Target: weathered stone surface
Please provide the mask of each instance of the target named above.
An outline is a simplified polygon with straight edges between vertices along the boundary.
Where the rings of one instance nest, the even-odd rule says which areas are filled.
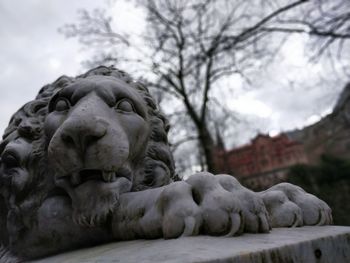
[[[271,262],[303,262],[307,263],[318,262],[323,263],[330,262],[335,263],[350,262],[350,227],[334,226],[322,226],[320,227],[284,228],[273,229],[270,234],[245,234],[239,237],[232,238],[203,236],[166,240],[140,240],[124,242],[117,242],[91,248],[66,253],[43,259],[35,262],[37,263],[44,262],[58,263],[69,262],[82,262],[86,263],[99,262],[121,262],[125,263],[132,262],[207,262],[235,262],[239,263],[252,262],[266,263]]]

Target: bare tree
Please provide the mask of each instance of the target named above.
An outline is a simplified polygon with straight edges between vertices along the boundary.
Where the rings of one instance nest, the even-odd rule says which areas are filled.
[[[304,5],[294,12],[289,14],[282,18],[275,20],[276,24],[272,24],[262,29],[271,32],[279,32],[288,34],[293,33],[300,33],[309,35],[311,39],[311,43],[314,50],[313,59],[317,59],[326,53],[329,55],[336,51],[338,58],[343,54],[344,48],[349,43],[350,37],[350,1],[346,0],[313,0]]]
[[[273,53],[267,46],[275,46],[268,37],[273,32],[305,32],[325,38],[325,44],[330,45],[330,40],[326,40],[328,36],[332,36],[332,41],[340,41],[348,35],[348,28],[344,29],[340,21],[323,20],[319,15],[313,14],[313,20],[309,23],[307,19],[310,8],[301,9],[311,4],[315,5],[315,1],[308,0],[284,1],[266,1],[258,0],[254,1],[206,0],[148,0],[146,1],[137,1],[137,5],[145,9],[147,16],[147,33],[142,36],[147,48],[141,48],[130,41],[128,34],[115,32],[111,24],[112,18],[99,9],[90,13],[86,11],[80,11],[80,23],[67,25],[60,29],[67,37],[79,37],[82,44],[91,47],[98,46],[97,55],[92,59],[93,63],[104,63],[108,62],[119,63],[125,62],[133,63],[133,67],[139,72],[150,72],[154,74],[137,74],[145,76],[148,86],[161,93],[180,107],[172,107],[173,111],[168,113],[178,120],[187,121],[189,128],[181,141],[192,140],[197,140],[205,157],[206,168],[210,171],[215,172],[215,164],[213,160],[214,139],[218,116],[214,111],[221,107],[216,96],[220,80],[233,74],[241,74],[244,78],[247,71],[256,65],[258,59],[262,60]],[[138,56],[132,58],[124,57],[124,51],[132,48],[138,52]],[[295,20],[295,9],[303,13],[303,19],[299,21]],[[341,31],[337,31],[327,23],[336,23]],[[321,5],[317,4],[320,14],[323,15]],[[107,49],[100,49],[103,45]],[[300,28],[301,23],[305,28]],[[343,15],[339,14],[338,19]]]

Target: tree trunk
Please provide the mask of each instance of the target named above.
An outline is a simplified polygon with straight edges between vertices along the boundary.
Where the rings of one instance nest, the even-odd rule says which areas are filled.
[[[184,104],[188,111],[189,115],[196,127],[197,128],[199,144],[203,150],[207,167],[207,171],[214,173],[216,172],[214,158],[213,156],[214,142],[206,124],[205,119],[201,120],[196,113],[189,101],[187,96],[184,95]]]
[[[207,166],[207,171],[214,173],[216,172],[216,168],[213,155],[214,143],[214,142],[206,126],[204,124],[204,127],[198,127],[199,139],[200,144],[203,150]]]

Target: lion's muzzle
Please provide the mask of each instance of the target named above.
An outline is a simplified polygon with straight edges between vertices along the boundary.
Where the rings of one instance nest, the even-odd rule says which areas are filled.
[[[83,156],[85,153],[87,148],[95,143],[97,143],[102,137],[106,135],[107,131],[108,123],[102,119],[90,118],[87,115],[86,118],[82,119],[77,118],[73,118],[65,123],[60,132],[61,139],[63,144],[68,148],[73,149],[79,153]]]

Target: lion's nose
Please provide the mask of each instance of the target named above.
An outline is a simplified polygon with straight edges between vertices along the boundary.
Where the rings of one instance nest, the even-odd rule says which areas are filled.
[[[86,149],[95,142],[102,138],[106,134],[107,128],[107,123],[100,121],[95,121],[91,120],[90,122],[82,121],[76,121],[68,123],[64,128],[61,134],[61,138],[63,142],[67,145],[76,149],[81,152],[85,152]]]

